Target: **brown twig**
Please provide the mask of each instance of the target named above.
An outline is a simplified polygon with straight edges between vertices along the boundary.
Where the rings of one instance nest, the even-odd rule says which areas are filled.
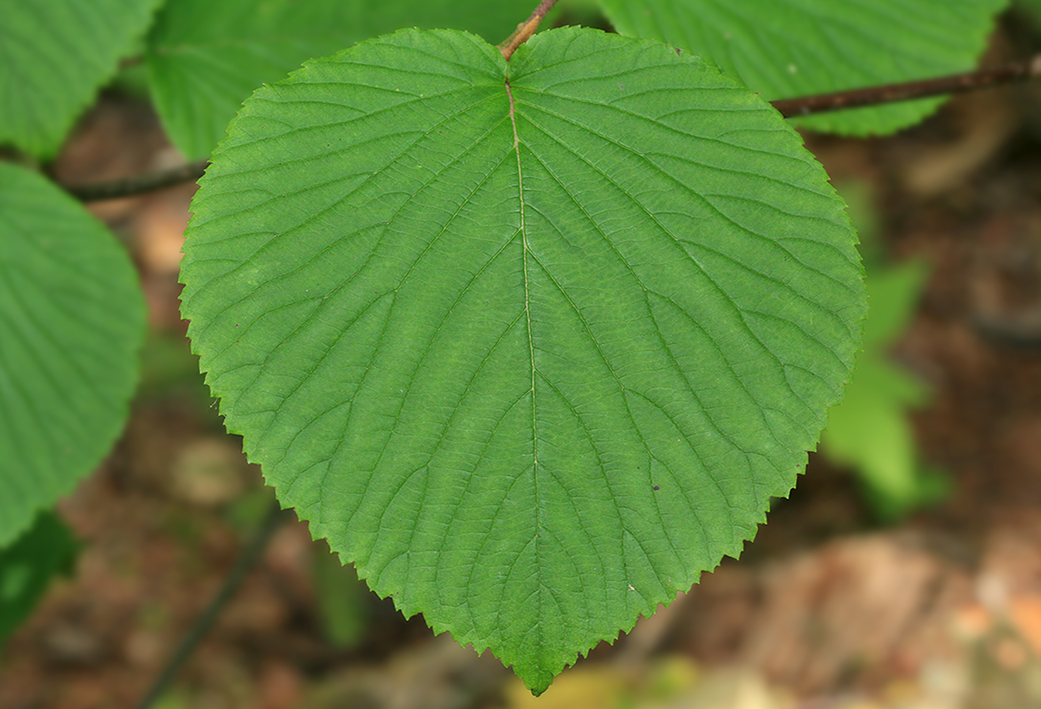
[[[173,168],[107,182],[79,185],[62,185],[63,189],[78,200],[86,202],[129,197],[185,182],[198,180],[203,174],[208,164],[208,160],[200,160]]]
[[[505,60],[509,61],[515,51],[534,34],[542,20],[556,4],[557,0],[542,0],[530,17],[524,22],[518,25],[516,30],[502,43],[498,47]]]
[[[931,79],[879,86],[797,98],[777,100],[771,103],[786,117],[795,117],[949,94],[980,90],[1041,77],[1041,54],[1030,59],[995,68]],[[205,159],[175,168],[109,182],[81,185],[62,185],[67,192],[81,201],[94,201],[132,196],[200,178],[208,164]],[[543,0],[529,19],[519,25],[517,29],[499,48],[506,59],[535,32],[541,20],[555,4],[556,0]]]
[[[797,117],[820,113],[850,109],[979,90],[1031,79],[1041,76],[1041,54],[1030,59],[993,68],[929,79],[788,99],[777,100],[770,102],[785,117]]]

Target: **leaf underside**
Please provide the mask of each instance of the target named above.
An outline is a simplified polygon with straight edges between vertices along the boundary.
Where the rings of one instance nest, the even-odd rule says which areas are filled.
[[[994,26],[994,16],[1006,6],[1008,0],[914,0],[745,0],[736,3],[729,0],[600,0],[612,24],[623,34],[655,38],[700,55],[771,100],[928,78],[972,69],[981,53]],[[800,118],[800,125],[820,131],[853,135],[886,134],[914,124],[933,112],[943,99],[927,99]]]
[[[421,4],[413,0],[259,0],[167,0],[150,34],[147,56],[153,97],[171,141],[190,159],[206,157],[215,148],[242,102],[263,82],[275,81],[310,57],[326,55],[367,38],[405,26],[426,28],[445,27],[473,31],[494,42],[505,38],[531,10],[530,0],[425,0]]]
[[[849,373],[865,305],[854,233],[824,173],[789,126],[766,103],[704,64],[657,43],[569,28],[536,35],[506,64],[495,48],[466,33],[404,31],[362,43],[256,92],[230,127],[195,200],[185,248],[183,308],[196,352],[227,421],[279,494],[381,595],[390,595],[407,616],[421,611],[434,629],[493,652],[538,693],[575,657],[672,599],[753,536],[772,496],[787,495]]]
[[[160,0],[48,0],[44,2],[27,2],[23,0],[0,0],[0,144],[11,143],[36,157],[49,158],[57,152],[78,114],[90,104],[100,86],[115,74],[118,60],[131,52],[134,41],[143,35]]]
[[[77,203],[40,175],[7,163],[0,164],[0,330],[0,478],[0,548],[28,527],[37,510],[50,507],[100,462],[122,429],[137,378],[137,356],[144,331],[144,303],[132,263],[111,234]]]

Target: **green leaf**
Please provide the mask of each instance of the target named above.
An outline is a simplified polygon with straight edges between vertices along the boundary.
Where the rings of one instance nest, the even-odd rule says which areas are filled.
[[[836,463],[854,468],[867,488],[873,507],[885,519],[894,520],[921,504],[936,497],[936,476],[924,474],[920,469],[913,430],[907,416],[908,409],[922,406],[928,401],[928,390],[923,383],[890,361],[887,352],[893,341],[905,331],[912,316],[929,270],[925,262],[909,261],[897,267],[869,272],[867,280],[870,310],[864,329],[864,351],[858,356],[855,370],[842,402],[831,410],[827,427],[821,438],[821,452]]]
[[[875,350],[881,352],[892,345],[908,328],[918,306],[922,291],[927,281],[930,269],[929,264],[922,260],[910,260],[893,267],[870,269],[867,287],[871,314],[865,321],[863,339],[865,350]]]
[[[354,569],[341,563],[336,554],[328,552],[323,545],[315,546],[312,577],[316,599],[322,621],[323,634],[334,647],[342,649],[357,647],[362,641],[369,622],[368,592],[364,584],[358,577]]]
[[[1036,21],[1041,20],[1041,0],[1017,0],[1013,3],[1013,7],[1026,13],[1031,16]]]
[[[927,391],[922,383],[883,358],[863,356],[857,360],[857,366],[842,403],[833,409],[821,441],[821,450],[832,461],[855,469],[870,493],[873,507],[886,520],[896,519],[923,502],[923,493],[931,488],[931,483],[920,477],[914,434],[906,413],[908,407],[922,405],[927,399]]]
[[[381,0],[377,3],[362,0],[169,0],[159,15],[149,40],[148,64],[151,73],[154,99],[170,138],[187,158],[207,157],[223,136],[227,125],[243,101],[260,83],[277,80],[308,58],[328,54],[366,38],[405,26],[444,27],[473,31],[494,42],[504,39],[534,9],[531,0],[423,0]]]
[[[159,0],[47,0],[43,2],[19,0],[0,0],[0,46],[3,50],[0,74],[0,144],[11,142],[19,148],[40,158],[49,158],[56,154],[77,116],[92,102],[99,87],[115,74],[118,60],[131,52],[135,41],[146,31]]]
[[[1008,0],[914,0],[741,0],[601,0],[611,22],[622,34],[656,38],[700,55],[772,100],[934,77],[971,69],[984,48],[994,23],[994,15],[1004,8]],[[800,124],[815,130],[855,135],[886,134],[914,124],[933,112],[943,99],[929,99],[826,114],[799,120]]]
[[[38,510],[51,506],[99,463],[122,430],[137,377],[137,353],[144,334],[144,303],[132,263],[112,235],[77,203],[38,174],[0,162],[0,341],[0,547],[25,530]]]
[[[660,44],[571,28],[537,34],[506,64],[496,48],[464,33],[402,31],[317,61],[249,98],[217,152],[193,204],[182,273],[184,314],[203,370],[227,420],[280,496],[382,596],[390,595],[407,616],[421,611],[434,629],[493,652],[538,693],[579,654],[652,612],[753,536],[773,495],[787,495],[849,373],[865,306],[854,233],[823,171],[791,128],[763,101],[704,64]]]
[[[31,528],[7,548],[0,548],[0,643],[29,616],[52,579],[59,574],[70,573],[78,548],[77,542],[65,524],[52,513],[46,512],[39,515]]]

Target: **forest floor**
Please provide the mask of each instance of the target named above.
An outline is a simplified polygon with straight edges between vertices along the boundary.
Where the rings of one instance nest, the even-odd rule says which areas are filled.
[[[603,645],[559,679],[539,703],[546,707],[692,707],[704,709],[868,709],[992,709],[1041,707],[1041,89],[1036,84],[962,96],[919,127],[887,139],[806,138],[839,187],[866,191],[891,262],[923,257],[932,268],[920,306],[892,357],[931,386],[931,402],[912,414],[921,459],[946,474],[951,488],[946,500],[891,527],[876,523],[852,475],[815,456],[790,499],[779,501],[740,561],[728,560],[690,592],[611,646]],[[173,647],[215,593],[269,503],[257,469],[244,462],[237,439],[224,434],[188,352],[177,308],[177,267],[193,184],[91,206],[132,250],[149,302],[151,327],[142,386],[124,437],[104,465],[59,508],[83,544],[73,575],[54,584],[30,621],[7,642],[0,656],[0,707],[7,709],[91,709],[131,707],[142,696]],[[312,543],[304,524],[288,520],[277,530],[255,570],[160,705],[163,709],[255,707],[267,709],[360,707],[450,709],[529,706],[530,698],[496,660],[434,637],[419,617],[407,620],[329,565],[324,545]],[[95,182],[180,164],[148,106],[110,95],[87,117],[53,169],[64,182]],[[988,62],[1023,51],[1001,41]],[[330,638],[329,613],[341,617]]]

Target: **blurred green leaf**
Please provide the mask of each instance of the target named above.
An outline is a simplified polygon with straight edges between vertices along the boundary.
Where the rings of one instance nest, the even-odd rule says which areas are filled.
[[[883,520],[895,520],[915,507],[935,501],[944,492],[943,477],[921,471],[913,430],[907,416],[908,409],[923,406],[928,400],[928,389],[918,379],[890,361],[887,350],[908,326],[929,271],[927,264],[920,261],[908,261],[895,267],[869,270],[866,281],[869,297],[869,312],[864,331],[865,350],[858,356],[855,369],[842,402],[830,411],[828,425],[821,437],[821,453],[836,463],[853,468],[859,475],[874,510]]]
[[[868,271],[867,286],[869,301],[869,313],[864,326],[863,342],[865,351],[882,350],[890,346],[906,331],[916,311],[922,290],[929,276],[930,266],[923,260],[909,260],[893,267],[872,269]]]
[[[660,39],[716,63],[722,70],[772,100],[927,78],[970,70],[980,56],[993,29],[995,15],[1006,6],[1008,0],[737,0],[602,0],[606,13],[618,30],[625,34]],[[934,98],[824,114],[799,120],[800,124],[815,130],[855,135],[884,134],[918,123],[944,100]]]
[[[78,549],[78,545],[71,532],[59,517],[49,511],[38,515],[33,525],[10,545],[0,550],[0,643],[31,614],[53,577],[71,572]]]
[[[504,39],[535,9],[532,0],[379,0],[169,0],[159,14],[149,39],[148,61],[155,103],[172,141],[188,159],[205,157],[214,149],[243,100],[261,83],[274,82],[309,58],[329,54],[363,39],[403,27],[449,28],[473,31],[492,43]]]
[[[1036,21],[1041,22],[1041,0],[1016,0],[1013,5],[1028,12]]]
[[[198,359],[191,352],[188,344],[183,336],[159,331],[148,331],[141,353],[141,377],[136,395],[137,401],[146,402],[178,400],[188,402],[209,418],[216,418],[215,406],[198,369]]]
[[[30,154],[42,158],[52,158],[61,146],[75,119],[93,100],[98,89],[116,73],[118,61],[130,53],[151,22],[153,12],[162,0],[0,0],[0,46],[3,56],[0,66],[0,144],[11,143]]]
[[[100,463],[122,430],[138,377],[139,351],[145,330],[145,307],[137,276],[127,253],[108,230],[75,201],[37,173],[0,162],[0,378],[0,546],[24,531],[39,509],[48,508]]]
[[[359,577],[353,566],[343,564],[336,553],[330,552],[326,543],[316,543],[313,572],[314,586],[323,623],[323,630],[331,645],[342,648],[355,647],[361,640],[367,628],[369,620],[369,589]]]
[[[225,514],[227,521],[243,535],[253,535],[262,527],[270,514],[273,507],[277,502],[274,490],[268,486],[258,486],[235,498],[227,508]]]

